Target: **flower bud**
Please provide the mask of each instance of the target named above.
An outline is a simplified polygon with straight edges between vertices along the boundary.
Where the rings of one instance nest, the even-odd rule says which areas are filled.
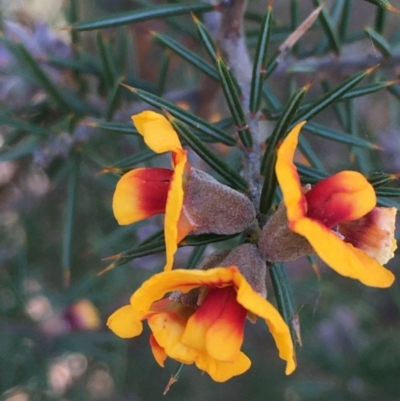
[[[233,249],[220,263],[219,266],[223,267],[227,266],[236,265],[241,273],[254,290],[256,292],[265,298],[267,296],[266,283],[266,265],[257,247],[252,244],[243,244]]]
[[[249,198],[243,194],[227,186],[220,183],[208,174],[191,167],[185,188],[185,196],[182,211],[193,227],[191,234],[213,233],[218,234],[232,234],[244,231],[256,223],[256,213],[253,205]]]

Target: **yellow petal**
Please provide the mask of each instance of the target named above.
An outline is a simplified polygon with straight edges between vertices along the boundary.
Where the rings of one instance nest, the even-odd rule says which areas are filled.
[[[244,328],[247,312],[237,301],[226,303],[225,307],[220,316],[209,329],[206,336],[206,348],[209,355],[219,361],[227,361],[231,362],[236,359],[243,342],[244,334]]]
[[[145,111],[136,115],[132,116],[133,123],[139,132],[143,137],[147,145],[154,151],[158,153],[173,152],[172,159],[173,160],[174,172],[169,188],[165,211],[165,217],[164,230],[166,246],[166,261],[165,270],[172,270],[174,255],[177,251],[178,235],[178,222],[181,214],[184,198],[183,177],[185,169],[187,166],[187,152],[183,150],[177,134],[168,120],[161,114],[151,111]]]
[[[274,338],[279,354],[280,358],[286,361],[286,374],[292,373],[296,367],[294,348],[289,329],[281,316],[274,306],[257,293],[253,291],[251,287],[243,277],[241,278],[237,292],[237,301],[246,309],[256,315],[264,319],[270,331]]]
[[[308,240],[315,251],[322,260],[329,266],[340,274],[347,277],[357,279],[367,286],[382,288],[390,287],[394,280],[394,275],[363,251],[344,241],[335,234],[320,223],[308,218],[303,218],[295,223],[292,229],[297,233],[304,236]]]
[[[107,325],[114,333],[120,337],[125,338],[129,338],[137,336],[141,334],[143,327],[141,319],[136,312],[129,304],[120,308],[116,311],[108,318]]]
[[[169,357],[182,363],[189,364],[193,363],[195,359],[198,355],[198,351],[184,345],[180,341],[186,325],[187,320],[194,310],[177,303],[177,306],[167,312],[155,313],[149,316],[147,320],[156,341],[163,349],[165,353]]]
[[[175,162],[174,172],[167,196],[166,208],[165,213],[164,232],[166,247],[166,264],[164,268],[167,271],[172,269],[174,256],[177,250],[178,238],[178,224],[182,209],[184,200],[183,177],[187,160],[187,152],[182,150],[176,153],[174,158]]]
[[[166,354],[164,349],[158,343],[153,334],[151,334],[149,340],[152,352],[155,359],[158,364],[162,367],[164,367],[164,363],[167,357],[167,354]]]
[[[232,362],[224,362],[218,361],[212,358],[205,354],[201,355],[196,361],[196,365],[199,369],[208,373],[214,381],[219,382],[224,382],[235,376],[239,375],[243,373],[249,369],[251,365],[250,359],[242,352],[240,352],[237,358]]]
[[[285,205],[287,209],[287,214],[289,222],[298,220],[306,214],[306,201],[301,189],[301,185],[297,170],[293,162],[294,154],[297,146],[299,133],[306,121],[303,121],[296,125],[291,131],[278,149],[277,158],[275,169],[278,182],[281,188]]]
[[[92,302],[87,299],[81,299],[69,307],[67,311],[68,315],[72,315],[73,323],[78,328],[82,330],[96,330],[101,326],[101,321],[98,309],[94,306]]]
[[[131,297],[130,301],[132,306],[138,315],[142,319],[149,313],[152,303],[163,298],[165,294],[174,291],[181,291],[185,293],[195,288],[205,285],[222,287],[231,284],[233,276],[239,271],[235,266],[230,268],[218,268],[210,269],[205,271],[201,270],[194,270],[178,269],[166,272],[162,272],[154,275],[147,280]]]
[[[167,119],[162,115],[153,111],[145,111],[131,117],[136,128],[143,137],[145,142],[150,149],[157,153],[162,153],[171,151],[176,152],[182,148],[182,147],[177,134]]]

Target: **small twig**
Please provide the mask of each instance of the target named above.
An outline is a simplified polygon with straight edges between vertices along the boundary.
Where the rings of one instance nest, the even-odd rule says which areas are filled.
[[[306,32],[312,25],[318,17],[324,5],[323,3],[309,15],[288,37],[279,47],[280,54],[278,60],[277,59],[278,64],[282,62],[285,57],[295,44]]]
[[[367,53],[337,57],[336,55],[330,54],[323,57],[310,57],[299,60],[289,56],[275,69],[271,76],[276,77],[290,74],[309,73],[313,74],[318,73],[329,73],[340,77],[349,74],[354,73],[358,71],[367,69],[379,64],[381,69],[386,70],[396,71],[400,64],[400,54],[394,54],[389,58],[384,58],[379,52],[371,52]]]

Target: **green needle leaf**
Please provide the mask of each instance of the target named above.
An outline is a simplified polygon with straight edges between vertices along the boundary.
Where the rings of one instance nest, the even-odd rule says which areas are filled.
[[[383,81],[369,84],[354,88],[343,94],[344,95],[335,101],[340,102],[378,92],[383,89],[388,89],[390,92],[394,87],[393,85],[400,83],[396,80],[391,81]],[[299,113],[302,113],[310,107],[310,105],[319,103],[322,98],[317,99],[312,101],[306,102],[299,107]],[[281,115],[282,111],[280,109],[283,107],[276,107],[274,113],[272,114],[267,113],[267,110],[264,110],[270,120],[275,120]],[[325,91],[328,92],[332,90],[327,81],[323,80],[321,83]],[[341,124],[345,118],[341,116],[342,112],[338,113]]]
[[[319,113],[333,103],[342,99],[343,96],[348,92],[362,80],[374,71],[377,67],[376,66],[355,74],[346,79],[343,83],[333,89],[315,101],[310,105],[300,112],[296,118],[294,124],[304,120],[310,120],[314,116]]]
[[[251,133],[249,129],[239,96],[236,88],[235,81],[232,76],[225,63],[219,55],[217,55],[217,68],[225,98],[233,120],[237,128],[239,137],[242,143],[245,148],[251,148],[253,143]]]
[[[163,396],[164,394],[165,396],[170,389],[172,385],[173,384],[178,381],[183,369],[186,365],[184,363],[180,363],[180,364],[173,374],[172,374],[170,379],[167,384],[163,392]]]
[[[78,53],[79,58],[75,59],[68,59],[59,57],[52,55],[46,55],[42,60],[52,65],[68,69],[78,72],[89,74],[97,76],[102,76],[102,70],[96,61],[81,57],[80,58],[81,54]]]
[[[377,203],[379,206],[390,207],[394,207],[399,210],[400,210],[400,202],[397,201],[391,198],[386,198],[378,197],[377,199]]]
[[[321,11],[319,15],[319,20],[328,40],[333,51],[336,55],[340,55],[341,50],[340,47],[340,43],[338,35],[335,33],[333,25],[330,17],[325,6]],[[320,0],[313,0],[314,5],[317,7],[321,6]]]
[[[199,36],[205,48],[211,59],[216,65],[217,59],[217,51],[215,43],[207,29],[196,16],[192,13],[192,17],[196,25]]]
[[[370,3],[380,7],[386,10],[393,12],[397,14],[400,14],[400,11],[393,7],[388,0],[364,0]]]
[[[383,57],[387,58],[391,57],[392,53],[392,50],[390,45],[388,41],[371,27],[365,27],[364,29],[367,34],[372,41],[374,45],[379,51],[382,55]]]
[[[125,134],[131,135],[135,135],[139,136],[140,135],[137,130],[132,123],[107,122],[92,122],[88,125],[94,128],[100,128],[105,130],[108,131]]]
[[[207,247],[207,245],[201,245],[196,247],[195,247],[189,257],[187,263],[187,268],[195,268],[198,264],[203,256],[204,253]]]
[[[372,149],[380,149],[377,145],[368,141],[346,133],[336,130],[314,122],[309,122],[302,128],[305,130],[315,135],[338,142],[354,146],[357,146]]]
[[[96,36],[96,42],[98,51],[103,69],[103,74],[106,85],[108,90],[112,90],[115,84],[118,79],[118,73],[117,68],[115,64],[115,56],[111,53],[110,45],[108,41],[104,40],[102,33],[98,32]]]
[[[217,127],[189,112],[155,95],[140,89],[130,87],[126,85],[122,85],[150,105],[159,109],[164,109],[174,117],[184,122],[190,126],[199,130],[203,134],[211,137],[217,141],[229,146],[236,146],[236,140]]]
[[[339,36],[341,43],[345,42],[347,38],[349,24],[351,19],[354,0],[345,0],[343,7],[339,24]]]
[[[206,74],[218,82],[219,78],[217,72],[213,66],[206,62],[199,56],[182,45],[178,42],[170,38],[165,35],[157,33],[153,33],[153,37],[155,38],[157,42],[173,51],[174,52],[204,73]]]
[[[105,118],[107,121],[111,120],[114,114],[114,113],[120,104],[120,100],[121,84],[124,79],[124,77],[120,77],[120,78],[115,80],[114,84],[107,98],[107,104],[105,114]]]
[[[269,6],[266,14],[262,22],[262,23],[258,39],[253,68],[250,97],[250,112],[255,113],[259,110],[262,94],[264,79],[266,71],[266,62],[270,38],[272,23],[272,6]]]
[[[266,141],[267,150],[264,154],[261,166],[261,173],[265,172],[265,167],[268,157],[268,153],[277,147],[279,143],[283,140],[288,132],[294,118],[296,114],[300,107],[302,101],[310,86],[310,84],[308,84],[303,87],[297,90],[292,96],[287,103],[282,113],[281,113],[273,131],[270,137]]]
[[[81,154],[77,151],[72,157],[68,181],[66,211],[64,223],[64,233],[62,251],[62,265],[64,286],[68,287],[70,282],[71,270],[72,244],[74,233],[74,225],[76,205],[76,198],[78,186],[80,167]]]
[[[41,126],[30,123],[13,117],[4,113],[0,113],[0,125],[3,125],[35,135],[42,136],[55,135],[49,128],[45,128]]]
[[[136,258],[150,255],[161,252],[165,252],[165,240],[157,238],[153,241],[144,241],[142,244],[138,245],[131,249],[105,259],[106,260],[116,260],[98,274],[102,274],[116,267],[124,264]],[[228,235],[207,234],[188,236],[179,243],[177,247],[194,246],[200,246],[209,244],[228,240],[239,236],[241,233]]]
[[[385,81],[373,83],[361,86],[359,88],[355,88],[351,90],[342,96],[341,101],[350,99],[363,96],[374,93],[398,83],[400,81],[394,80],[392,81]]]
[[[275,197],[277,182],[275,171],[275,167],[278,145],[285,137],[289,133],[289,128],[300,106],[302,100],[310,87],[310,83],[296,91],[287,103],[284,110],[280,116],[274,129],[271,135],[266,142],[267,149],[264,154],[261,165],[261,174],[264,175],[264,181],[261,193],[260,202],[260,212],[264,214],[268,213],[273,203]]]
[[[118,160],[117,162],[113,164],[113,167],[116,167],[125,169],[130,170],[134,168],[139,164],[150,160],[154,158],[159,156],[159,154],[153,152],[152,150],[148,149],[144,149],[144,150],[137,152],[133,155],[127,157],[123,159]]]
[[[301,338],[299,329],[294,324],[298,317],[296,313],[296,308],[292,288],[288,278],[286,268],[283,264],[275,263],[269,270],[269,272],[273,286],[278,309],[288,326],[289,327],[293,343],[301,345]]]
[[[97,111],[93,109],[90,105],[86,103],[80,98],[63,88],[59,88],[56,84],[51,81],[46,73],[34,58],[24,46],[21,42],[12,42],[3,38],[2,41],[13,54],[30,73],[34,81],[47,92],[47,93],[58,106],[67,113],[75,113],[79,115],[86,114],[91,114],[96,115]]]
[[[167,49],[163,54],[162,57],[159,68],[159,72],[157,86],[156,93],[158,96],[162,96],[164,92],[167,79],[168,72],[170,64],[171,55],[171,51]]]
[[[400,177],[400,174],[396,174],[378,173],[371,173],[367,178],[370,184],[375,188],[386,185],[387,184],[392,182]]]
[[[195,135],[181,123],[172,117],[170,121],[180,137],[212,168],[233,187],[240,190],[245,191],[248,189],[248,185],[245,179],[242,177],[226,163],[206,145]]]
[[[276,112],[281,109],[282,109],[282,105],[278,98],[275,95],[270,89],[266,83],[264,83],[262,90],[262,92],[263,96],[266,101],[269,108]]]
[[[24,156],[31,155],[38,147],[39,149],[40,144],[36,138],[29,138],[22,141],[16,145],[9,149],[6,149],[0,152],[0,162],[10,161],[17,159]]]
[[[117,14],[102,18],[79,22],[72,25],[70,28],[75,31],[82,31],[107,28],[154,19],[176,16],[193,12],[202,12],[213,11],[214,7],[209,4],[200,2],[187,5],[181,4],[172,4],[156,6],[149,8],[145,8],[138,10]]]
[[[22,65],[30,71],[34,78],[40,85],[48,94],[60,107],[62,109],[67,112],[73,112],[74,108],[68,101],[62,92],[49,79],[47,75],[39,65],[37,62],[24,46],[22,43],[17,43],[13,42],[3,39],[3,41],[11,52],[18,58]]]
[[[325,171],[323,164],[320,159],[316,153],[312,148],[306,138],[302,135],[299,136],[298,148],[311,165],[316,168],[320,171]]]
[[[309,184],[315,184],[321,180],[329,176],[328,175],[328,174],[310,166],[299,163],[295,163],[297,170],[301,180],[302,185]]]
[[[400,188],[390,187],[378,187],[376,190],[376,195],[380,197],[389,197],[387,198],[395,197],[399,197],[400,195]]]
[[[387,10],[386,10],[382,8],[378,8],[376,13],[375,20],[375,29],[377,33],[382,34],[385,27],[386,22],[387,18]]]

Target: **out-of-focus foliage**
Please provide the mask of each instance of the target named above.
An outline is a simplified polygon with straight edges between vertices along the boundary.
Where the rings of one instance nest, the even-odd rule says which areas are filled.
[[[105,326],[106,319],[117,307],[126,304],[131,293],[150,275],[161,270],[164,263],[163,246],[160,216],[124,228],[117,225],[111,212],[111,197],[120,173],[136,166],[168,165],[169,159],[149,151],[132,125],[129,116],[152,106],[165,109],[192,130],[204,146],[189,154],[192,164],[210,170],[201,152],[207,145],[237,172],[242,164],[240,151],[232,146],[233,124],[241,125],[243,116],[238,109],[237,82],[221,59],[214,65],[212,44],[190,15],[192,9],[200,19],[210,8],[208,3],[169,1],[68,1],[58,10],[55,2],[13,2],[1,1],[0,78],[0,391],[6,401],[51,400],[159,400],[168,380],[180,365],[170,362],[161,370],[151,355],[147,335],[128,341],[116,337]],[[245,15],[246,42],[254,59],[260,60],[265,71],[253,81],[253,93],[262,94],[259,127],[263,142],[271,133],[287,129],[290,124],[305,118],[312,119],[300,144],[299,170],[304,183],[312,183],[326,175],[342,169],[358,169],[373,180],[377,173],[400,173],[399,109],[400,91],[396,74],[399,66],[400,16],[378,6],[387,6],[386,1],[327,1],[320,18],[284,57],[277,49],[320,2],[276,1],[266,26],[267,1],[251,1]],[[305,258],[286,266],[296,304],[294,312],[301,324],[303,346],[298,349],[298,369],[288,378],[263,324],[248,325],[244,349],[254,363],[248,373],[220,385],[190,366],[185,368],[166,396],[178,400],[330,400],[399,400],[400,357],[400,288],[397,282],[387,291],[366,288],[321,267],[321,277],[311,268],[316,262]],[[194,266],[203,254],[239,243],[243,237],[225,238],[201,237],[178,250],[176,266]],[[106,29],[85,31],[59,29],[60,25],[82,21],[102,21],[120,13]],[[397,185],[392,183],[377,189],[381,204],[399,206]],[[130,250],[124,264],[98,276],[112,261],[102,259]],[[258,33],[270,30],[270,41],[265,60],[257,47]],[[153,9],[152,19],[142,15],[141,22],[120,24],[141,9]],[[243,184],[241,180],[211,171],[221,182]],[[238,136],[245,147],[251,145],[245,128]],[[212,35],[214,14],[202,19]],[[275,190],[263,190],[271,205],[276,200]],[[397,257],[388,264],[399,275]],[[164,7],[156,19],[153,7]],[[269,298],[273,300],[272,283],[268,283]],[[134,95],[121,83],[137,89]],[[186,140],[196,150],[196,140]],[[391,1],[394,7],[400,8],[400,2]],[[272,162],[265,157],[264,168]],[[303,89],[312,80],[308,93]]]

